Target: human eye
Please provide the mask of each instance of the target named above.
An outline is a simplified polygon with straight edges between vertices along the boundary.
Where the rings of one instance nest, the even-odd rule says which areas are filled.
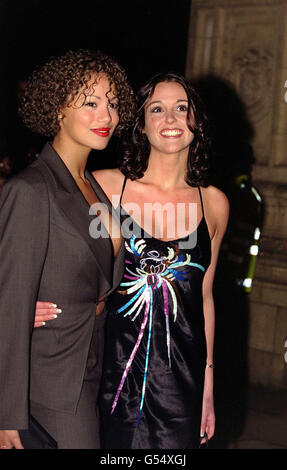
[[[150,112],[156,114],[161,113],[163,110],[161,106],[157,105],[156,106],[152,106],[150,109]]]
[[[176,109],[177,109],[177,111],[183,112],[187,112],[188,110],[188,106],[184,104],[179,104],[181,105],[178,105]]]
[[[96,108],[97,107],[97,103],[96,103],[92,101],[87,101],[85,104],[85,106],[93,108]]]
[[[110,109],[117,111],[119,107],[119,104],[116,102],[109,102],[109,105]]]

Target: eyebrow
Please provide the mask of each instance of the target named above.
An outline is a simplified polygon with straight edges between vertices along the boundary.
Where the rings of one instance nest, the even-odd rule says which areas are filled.
[[[156,103],[162,103],[162,100],[157,100],[153,101],[147,104],[147,106],[149,106]],[[188,100],[186,99],[179,99],[175,102],[179,103],[177,102],[188,102]]]
[[[86,95],[86,98],[90,97],[99,99],[99,100],[103,99],[101,97],[96,95],[91,94],[87,94],[89,95]],[[110,101],[117,100],[118,100],[118,97],[114,95],[113,97],[107,99]]]

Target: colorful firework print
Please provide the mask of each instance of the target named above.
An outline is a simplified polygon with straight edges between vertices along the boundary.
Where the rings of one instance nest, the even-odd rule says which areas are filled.
[[[149,359],[153,319],[153,304],[155,291],[161,290],[163,299],[163,308],[166,333],[166,344],[167,350],[168,366],[171,367],[170,334],[169,320],[170,322],[170,315],[175,323],[177,316],[178,300],[174,286],[172,282],[176,280],[185,281],[185,272],[184,267],[191,266],[205,272],[205,268],[201,265],[190,261],[191,257],[188,253],[180,254],[177,249],[171,246],[165,246],[165,254],[156,250],[145,251],[146,243],[143,238],[137,239],[134,234],[130,239],[125,241],[125,246],[128,251],[133,254],[136,260],[136,266],[132,265],[134,270],[130,270],[131,261],[125,260],[125,269],[124,280],[120,285],[119,293],[124,295],[133,294],[132,298],[116,311],[116,314],[121,314],[125,317],[131,317],[131,321],[135,320],[142,311],[144,313],[139,333],[135,344],[127,363],[119,385],[112,405],[111,414],[114,412],[121,392],[126,379],[143,337],[147,325],[148,323],[148,335],[140,405],[137,421],[137,427],[139,423],[144,402]],[[169,305],[169,299],[171,302],[171,312]]]

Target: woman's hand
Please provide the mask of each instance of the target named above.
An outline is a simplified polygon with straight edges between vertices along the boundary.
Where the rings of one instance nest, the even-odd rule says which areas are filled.
[[[37,301],[36,304],[34,327],[40,327],[45,325],[45,322],[57,318],[58,314],[62,312],[62,310],[57,308],[57,305],[49,302],[43,302]]]
[[[13,449],[11,448],[20,449],[24,449],[20,439],[19,432],[16,430],[1,430],[0,433],[0,449]]]
[[[202,438],[206,432],[209,441],[213,437],[215,430],[215,414],[214,410],[213,387],[213,369],[207,367],[205,373],[205,381],[203,397],[201,424],[200,435]],[[205,443],[205,438],[201,439],[201,443]]]

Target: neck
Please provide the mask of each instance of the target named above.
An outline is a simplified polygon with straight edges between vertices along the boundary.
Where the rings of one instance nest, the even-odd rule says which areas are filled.
[[[186,185],[185,179],[186,173],[188,152],[184,153],[168,154],[163,154],[155,151],[151,151],[148,162],[148,166],[143,178],[147,181],[161,187],[164,190],[169,190],[181,187]]]
[[[63,161],[75,180],[85,179],[85,169],[90,151],[92,151],[88,148],[80,148],[76,145],[67,145],[57,136],[53,139],[52,145],[53,147]]]

